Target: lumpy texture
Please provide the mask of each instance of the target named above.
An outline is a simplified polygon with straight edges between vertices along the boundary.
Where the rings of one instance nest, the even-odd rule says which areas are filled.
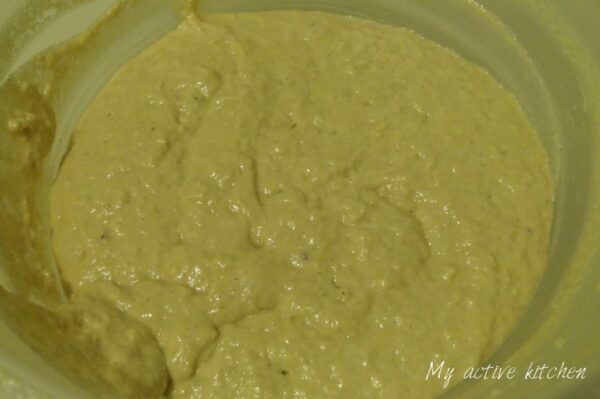
[[[424,380],[431,361],[445,361],[459,370],[479,364],[501,343],[520,314],[545,266],[552,211],[552,185],[545,151],[513,96],[481,69],[409,31],[359,19],[318,13],[283,12],[190,17],[177,29],[126,64],[103,89],[81,119],[50,197],[54,252],[74,302],[86,297],[101,298],[148,327],[162,348],[172,383],[167,395],[177,398],[430,398],[441,391],[443,381]]]

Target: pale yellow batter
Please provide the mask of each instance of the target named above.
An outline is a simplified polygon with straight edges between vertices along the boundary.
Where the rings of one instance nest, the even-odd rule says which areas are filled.
[[[102,298],[147,326],[162,347],[172,383],[166,394],[176,398],[431,398],[442,390],[443,381],[424,380],[431,360],[444,360],[459,370],[481,363],[505,338],[527,302],[545,265],[552,214],[552,186],[546,153],[513,96],[479,68],[411,32],[366,21],[318,13],[284,12],[190,17],[176,30],[129,62],[102,91],[81,119],[50,198],[54,252],[74,301]]]

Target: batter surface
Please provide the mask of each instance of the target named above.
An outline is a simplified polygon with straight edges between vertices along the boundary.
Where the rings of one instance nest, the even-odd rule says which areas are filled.
[[[515,99],[483,70],[411,32],[359,19],[318,13],[282,12],[189,17],[179,28],[130,61],[111,80],[83,115],[50,197],[55,255],[74,302],[91,297],[111,304],[147,326],[161,346],[172,382],[166,394],[176,398],[430,398],[441,391],[443,381],[424,380],[431,361],[444,361],[460,370],[479,364],[504,340],[527,302],[545,266],[552,213],[552,186],[546,153]]]

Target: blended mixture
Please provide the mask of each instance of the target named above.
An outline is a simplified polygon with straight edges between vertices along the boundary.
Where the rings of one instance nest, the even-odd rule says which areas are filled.
[[[443,381],[425,379],[431,361],[443,361],[460,371],[483,362],[507,336],[527,303],[546,264],[552,213],[553,186],[545,150],[513,95],[480,68],[409,31],[355,18],[304,12],[189,16],[180,27],[127,63],[105,87],[83,115],[50,196],[54,252],[73,303],[109,303],[127,322],[150,331],[161,347],[171,383],[162,394],[175,398],[430,398],[443,391]],[[127,329],[118,329],[115,336],[127,335]]]

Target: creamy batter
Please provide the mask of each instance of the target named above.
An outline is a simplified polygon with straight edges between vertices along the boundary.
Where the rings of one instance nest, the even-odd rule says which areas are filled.
[[[498,347],[518,318],[546,264],[553,190],[546,153],[513,96],[481,69],[409,31],[355,18],[316,13],[281,12],[273,13],[191,16],[177,29],[125,65],[104,88],[81,119],[50,197],[54,252],[73,301],[100,300],[122,310],[123,316],[144,323],[161,346],[171,381],[165,394],[178,398],[431,398],[441,391],[443,381],[424,380],[431,360],[445,361],[461,370],[480,363]]]

